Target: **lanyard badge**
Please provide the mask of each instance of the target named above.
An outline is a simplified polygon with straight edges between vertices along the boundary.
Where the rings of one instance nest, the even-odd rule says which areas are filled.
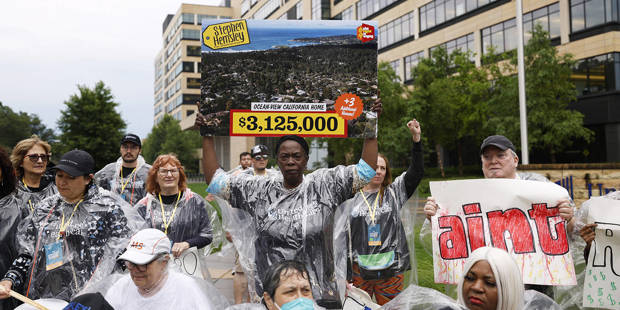
[[[382,242],[381,241],[381,233],[380,224],[376,223],[376,211],[378,202],[379,194],[378,192],[372,207],[371,207],[366,198],[361,190],[359,190],[368,208],[371,221],[368,227],[368,234],[367,238],[369,246],[381,246]]]
[[[45,245],[44,244],[46,263],[46,271],[52,270],[62,265],[63,263],[63,252],[62,241],[55,241],[55,242]]]

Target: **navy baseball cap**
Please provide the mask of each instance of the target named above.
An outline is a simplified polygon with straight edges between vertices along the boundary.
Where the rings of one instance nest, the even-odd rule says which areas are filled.
[[[74,177],[76,177],[90,174],[94,172],[94,167],[95,165],[93,157],[87,152],[79,149],[75,149],[64,154],[62,156],[58,163],[52,168],[54,169],[63,171]]]

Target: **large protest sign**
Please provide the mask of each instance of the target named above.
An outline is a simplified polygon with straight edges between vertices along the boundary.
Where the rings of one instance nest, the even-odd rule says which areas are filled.
[[[432,239],[435,282],[456,284],[462,275],[466,259],[473,250],[483,246],[491,246],[504,249],[511,253],[521,269],[524,283],[547,285],[574,285],[576,281],[573,262],[569,249],[566,224],[559,216],[559,208],[555,207],[559,200],[569,198],[565,189],[555,183],[507,179],[481,179],[430,183],[431,193],[436,200],[440,208],[432,219]]]
[[[202,22],[202,49],[201,112],[208,116],[208,123],[201,128],[201,135],[234,136],[279,136],[287,134],[324,137],[375,137],[377,116],[369,110],[377,97],[377,23],[370,21],[351,21],[253,20],[204,20]]]
[[[202,279],[210,280],[210,275],[206,266],[203,266],[204,262],[204,255],[200,254],[196,247],[191,247],[193,248],[186,249],[179,257],[174,259],[173,263],[179,271],[188,275]]]
[[[596,223],[595,234],[595,240],[592,242],[587,262],[583,296],[583,307],[594,307],[620,309],[620,211],[620,201],[601,197],[595,197],[590,199],[588,214],[588,223]]]

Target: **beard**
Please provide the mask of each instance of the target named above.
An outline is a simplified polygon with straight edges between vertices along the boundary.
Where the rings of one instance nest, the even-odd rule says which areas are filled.
[[[127,154],[122,157],[122,158],[124,162],[128,163],[132,163],[136,161],[138,157],[139,156],[133,157],[131,156],[133,155]]]

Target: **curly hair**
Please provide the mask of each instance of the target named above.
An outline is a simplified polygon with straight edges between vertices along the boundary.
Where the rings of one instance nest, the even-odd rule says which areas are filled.
[[[178,159],[175,154],[169,153],[171,154],[166,154],[160,155],[156,158],[148,174],[146,185],[147,192],[153,194],[157,194],[161,192],[161,189],[157,181],[159,169],[167,164],[171,164],[179,169],[179,179],[178,181],[179,191],[182,192],[187,188],[187,178],[184,172],[184,168]]]
[[[0,169],[1,173],[0,184],[0,198],[1,198],[13,192],[15,189],[17,181],[16,180],[15,173],[8,152],[0,146]]]
[[[24,159],[28,151],[36,145],[40,146],[45,150],[46,154],[51,154],[51,147],[46,141],[42,140],[36,135],[32,135],[31,137],[20,141],[16,144],[10,156],[10,160],[18,176],[23,176],[24,172],[22,165]]]

